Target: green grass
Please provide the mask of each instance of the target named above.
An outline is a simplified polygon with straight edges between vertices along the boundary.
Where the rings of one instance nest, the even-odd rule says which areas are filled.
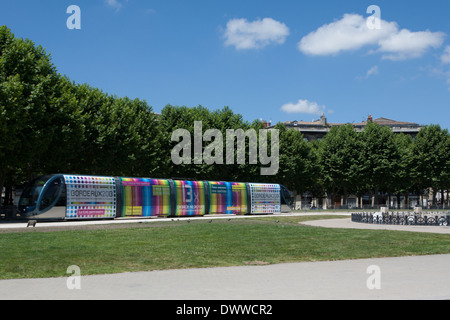
[[[352,259],[377,257],[450,253],[450,235],[396,231],[341,229],[331,229],[305,226],[298,222],[312,219],[312,217],[268,217],[241,219],[208,221],[191,219],[191,224],[183,220],[176,222],[158,222],[114,229],[82,230],[43,232],[38,230],[16,233],[0,233],[0,279],[51,277],[67,276],[66,270],[71,265],[80,266],[82,275],[183,268],[227,266],[308,261]],[[325,216],[315,216],[316,220]]]

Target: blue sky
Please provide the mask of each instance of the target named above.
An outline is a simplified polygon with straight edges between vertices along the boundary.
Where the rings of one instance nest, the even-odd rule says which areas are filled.
[[[350,1],[182,0],[149,1],[145,0],[67,0],[50,1],[20,0],[10,1],[0,0],[0,25],[7,25],[17,37],[28,38],[46,48],[59,72],[78,83],[87,83],[110,94],[146,100],[157,113],[167,104],[193,106],[202,105],[213,110],[228,106],[249,121],[262,118],[274,122],[296,120],[312,121],[324,112],[329,122],[359,122],[367,119],[368,115],[424,124],[439,124],[444,128],[450,128],[450,3],[446,0],[414,1]],[[77,5],[81,10],[81,29],[68,29],[66,21],[71,15],[66,12],[69,5]],[[380,8],[380,29],[371,30],[366,22],[373,14],[366,11],[371,4]]]

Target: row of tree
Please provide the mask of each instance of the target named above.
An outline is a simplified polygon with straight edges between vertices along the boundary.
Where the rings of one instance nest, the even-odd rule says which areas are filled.
[[[396,201],[400,202],[400,196],[411,193],[422,194],[430,188],[433,190],[434,199],[439,190],[442,194],[450,188],[450,136],[447,129],[441,129],[439,125],[432,125],[422,128],[415,138],[404,134],[394,134],[390,128],[373,123],[369,123],[361,133],[356,133],[351,125],[333,127],[323,140],[318,143],[316,148],[319,159],[321,174],[321,181],[318,181],[319,192],[327,191],[328,194],[339,194],[344,196],[344,204],[346,204],[346,196],[350,193],[360,196],[369,193],[377,196],[381,192],[398,197]]]
[[[201,106],[190,108],[167,105],[158,116],[146,101],[119,97],[107,94],[86,84],[78,84],[59,74],[50,57],[41,46],[36,46],[32,41],[16,38],[7,27],[0,27],[0,191],[5,185],[8,190],[41,174],[64,173],[165,178],[182,178],[235,181],[276,182],[300,193],[309,192],[316,196],[357,194],[386,192],[398,195],[414,191],[419,192],[431,187],[435,190],[450,190],[450,137],[448,131],[434,125],[423,128],[415,139],[401,134],[393,134],[389,128],[370,123],[362,133],[356,133],[350,124],[332,128],[323,140],[307,142],[299,131],[288,130],[281,123],[275,126],[279,135],[279,160],[277,174],[265,176],[260,174],[260,168],[269,166],[258,158],[256,164],[250,163],[249,152],[253,142],[246,138],[245,162],[236,161],[237,154],[232,164],[208,164],[207,162],[175,165],[170,155],[178,142],[171,139],[175,129],[186,129],[194,136],[194,121],[201,121],[203,134],[209,129],[217,129],[223,136],[223,144],[213,149],[212,156],[221,150],[226,155],[226,129],[254,130],[258,138],[264,124],[257,120],[250,123],[227,107],[213,111]],[[213,143],[202,141],[202,151]],[[192,144],[192,158],[198,149]],[[268,151],[274,150],[270,144],[273,140],[269,138]],[[234,150],[238,149],[238,142],[233,139]]]

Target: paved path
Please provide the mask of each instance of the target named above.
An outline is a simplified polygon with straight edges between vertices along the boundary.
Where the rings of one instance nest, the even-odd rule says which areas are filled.
[[[0,281],[0,299],[61,299],[65,300],[90,299],[109,300],[122,299],[177,300],[251,300],[352,299],[450,299],[450,278],[447,273],[450,268],[450,255],[435,255],[429,256],[353,260],[329,262],[313,262],[255,266],[175,270],[129,273],[93,276],[81,276],[79,289],[68,290],[67,284],[68,278],[17,280],[8,280]],[[372,281],[376,275],[380,276],[379,289],[372,287],[378,283]],[[376,271],[371,271],[370,266],[376,266]],[[367,286],[368,281],[372,289]]]
[[[450,234],[450,226],[430,226],[408,225],[396,225],[378,224],[360,223],[352,222],[350,218],[346,219],[339,219],[317,220],[302,222],[302,224],[313,226],[331,228],[344,228],[361,229],[384,230],[410,231],[415,232],[440,233],[443,234]]]
[[[35,228],[53,228],[51,227],[62,228],[76,226],[97,225],[120,224],[141,223],[164,222],[170,222],[174,219],[188,219],[188,217],[172,218],[161,218],[157,217],[143,218],[119,218],[112,220],[96,220],[74,221],[62,221],[50,222],[38,221]],[[255,217],[294,216],[326,215],[345,215],[350,216],[351,214],[347,212],[339,213],[341,212],[296,212],[294,213],[283,213],[267,215],[258,215]],[[256,215],[206,215],[208,216],[196,217],[190,217],[190,219],[200,220],[211,219],[241,219],[254,218]],[[27,221],[7,221],[5,222],[0,222],[0,229],[23,229],[27,228]]]

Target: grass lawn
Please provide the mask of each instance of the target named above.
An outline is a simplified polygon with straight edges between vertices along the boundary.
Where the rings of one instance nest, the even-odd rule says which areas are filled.
[[[336,218],[336,216],[311,216],[307,217],[273,217],[238,219],[227,220],[223,219],[211,221],[191,219],[190,224],[185,220],[170,222],[137,223],[136,225],[117,228],[105,228],[90,230],[74,230],[43,232],[36,229],[24,232],[0,233],[0,279],[51,277],[60,277],[67,276],[66,270],[71,265],[80,266],[82,275],[183,268],[227,266],[327,260],[356,259],[360,258],[450,253],[450,235],[397,231],[375,230],[333,229],[306,226],[300,224],[301,221],[323,218]]]

